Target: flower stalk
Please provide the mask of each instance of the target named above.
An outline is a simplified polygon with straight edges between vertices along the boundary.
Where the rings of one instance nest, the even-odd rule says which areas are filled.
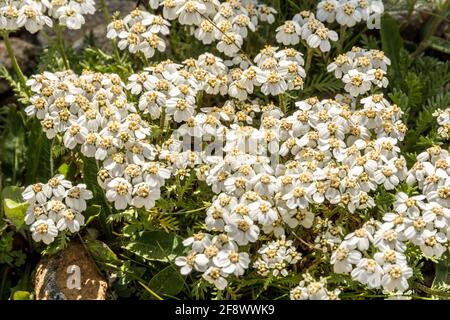
[[[12,66],[14,69],[18,77],[21,84],[25,89],[26,87],[26,79],[21,69],[15,56],[9,36],[9,32],[2,32],[2,34],[4,41],[5,46],[7,50],[8,56],[10,57]]]

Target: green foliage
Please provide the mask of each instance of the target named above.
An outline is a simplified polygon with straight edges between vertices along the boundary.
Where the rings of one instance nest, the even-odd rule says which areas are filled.
[[[21,198],[22,186],[46,181],[58,172],[65,175],[67,179],[86,183],[94,195],[85,214],[87,229],[83,233],[84,244],[102,272],[114,280],[110,288],[113,297],[151,298],[222,299],[286,299],[288,290],[300,282],[303,270],[314,269],[317,277],[329,275],[329,263],[313,252],[304,251],[320,268],[299,264],[297,270],[285,278],[263,277],[249,271],[245,278],[229,279],[230,284],[226,291],[220,292],[196,275],[182,277],[173,262],[176,256],[187,253],[181,239],[203,229],[205,212],[210,205],[213,194],[206,183],[198,181],[194,174],[183,180],[172,178],[162,189],[162,198],[157,201],[157,206],[150,210],[133,209],[118,211],[111,207],[97,181],[98,163],[64,147],[60,137],[50,141],[43,132],[39,120],[27,118],[23,110],[29,103],[29,92],[4,66],[0,66],[0,77],[8,82],[16,100],[0,107],[0,185],[1,195],[0,217],[0,284],[0,297],[21,300],[32,299],[31,289],[27,283],[30,271],[37,263],[33,254],[52,255],[64,249],[74,237],[62,232],[51,245],[32,244],[30,234],[21,229],[27,205]],[[303,90],[290,92],[277,102],[292,108],[292,102],[308,97],[330,98],[342,90],[342,82],[326,71],[326,66],[339,54],[357,45],[368,49],[382,49],[392,62],[388,75],[390,86],[382,92],[405,112],[403,120],[409,128],[401,149],[410,167],[415,161],[415,156],[425,148],[443,142],[437,137],[433,111],[450,106],[450,62],[436,59],[449,54],[449,42],[443,39],[431,37],[429,54],[439,53],[434,56],[419,56],[415,59],[410,58],[411,43],[401,38],[405,28],[387,13],[383,18],[381,31],[369,31],[360,26],[343,31],[344,40],[325,56],[315,51],[313,58],[314,67],[309,70]],[[171,32],[167,37],[170,45],[164,54],[157,53],[151,62],[134,59],[126,52],[111,54],[95,47],[95,39],[91,36],[80,50],[67,49],[70,63],[76,73],[86,70],[104,73],[117,73],[124,81],[133,73],[158,60],[169,59],[179,62],[204,52],[206,47],[187,32],[187,28],[173,21]],[[252,58],[265,44],[274,43],[274,28],[300,11],[311,9],[318,1],[275,0],[269,3],[279,11],[273,26],[262,24],[256,33],[251,33],[243,49]],[[353,230],[371,217],[378,218],[390,211],[395,200],[391,193],[380,187],[375,194],[376,208],[352,215],[340,208],[334,210],[324,207],[316,208],[319,213],[326,212],[330,222],[339,215],[344,229]],[[412,282],[422,285],[419,289],[431,296],[442,298],[450,291],[448,255],[439,261],[426,261],[436,267],[432,288],[423,288],[423,267],[425,259],[410,247],[415,276]],[[330,273],[328,282],[336,286],[346,286],[342,298],[363,299],[381,294],[373,290],[367,290],[347,276]],[[33,73],[64,70],[64,65],[59,50],[52,41],[39,54],[39,63]],[[413,14],[415,0],[387,1],[386,6]],[[402,184],[397,190],[415,195],[416,190]],[[159,124],[153,122],[151,126],[154,136],[159,136]],[[220,55],[213,45],[206,50]],[[23,280],[16,286],[17,279],[13,277],[13,269],[15,275]],[[305,53],[306,49],[301,43],[297,49]],[[254,252],[256,247],[248,245],[248,252]],[[270,97],[259,95],[262,100],[268,102]],[[332,29],[337,30],[338,26],[333,24]],[[300,237],[304,241],[315,241]]]
[[[400,35],[397,22],[388,14],[385,14],[381,20],[381,36],[382,48],[385,53],[391,60],[395,79],[400,79],[400,52],[403,45],[403,41]]]
[[[25,253],[19,250],[14,250],[13,244],[14,238],[13,239],[14,234],[12,231],[8,232],[5,231],[6,225],[4,225],[0,230],[0,265],[5,264],[11,267],[20,267],[24,264],[26,256]]]
[[[174,260],[175,257],[182,254],[184,250],[184,246],[182,244],[182,239],[178,236],[174,234],[169,234],[162,231],[147,231],[143,232],[139,232],[124,242],[123,249],[124,249],[146,260],[168,262]]]
[[[156,291],[158,293],[164,295],[170,296],[174,296],[178,294],[182,289],[184,285],[184,279],[179,272],[179,268],[173,265],[169,265],[156,274],[149,282],[149,287]]]
[[[1,198],[3,205],[3,212],[7,220],[18,229],[24,224],[24,220],[27,208],[28,208],[28,203],[23,201],[21,194],[23,190],[20,188],[12,186],[14,187],[7,187],[3,189],[1,194]]]
[[[116,254],[109,248],[107,244],[99,240],[88,240],[84,243],[95,261],[100,264],[110,263],[112,264],[116,264],[120,263],[120,261]]]
[[[27,139],[27,149],[26,153],[27,165],[27,169],[25,183],[30,184],[37,182],[44,182],[51,178],[52,174],[52,165],[53,161],[51,157],[51,141],[46,136],[42,130],[39,121],[36,119],[32,119]]]

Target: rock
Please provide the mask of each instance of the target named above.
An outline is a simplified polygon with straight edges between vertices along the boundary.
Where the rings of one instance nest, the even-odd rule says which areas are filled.
[[[99,273],[94,262],[81,244],[75,243],[70,245],[57,255],[49,258],[43,258],[35,269],[33,281],[36,300],[106,300],[108,287],[107,282]],[[80,285],[78,289],[73,284],[77,281],[72,281],[78,274],[77,270],[73,270],[79,267]]]
[[[17,60],[23,71],[25,73],[32,70],[35,64],[34,59],[37,53],[37,46],[32,43],[25,40],[21,38],[15,37],[11,37],[10,40],[12,46]],[[12,73],[13,73],[11,61],[8,55],[4,42],[0,40],[0,65],[4,65]],[[10,90],[8,83],[2,79],[0,81],[0,94],[4,93]]]

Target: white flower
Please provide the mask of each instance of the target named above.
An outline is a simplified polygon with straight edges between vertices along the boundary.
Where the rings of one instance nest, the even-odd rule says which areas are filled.
[[[301,185],[299,183],[293,186],[295,187],[289,192],[282,197],[283,200],[286,200],[286,204],[289,209],[293,209],[297,208],[301,209],[305,209],[308,207],[310,199],[311,196],[314,191],[312,185],[311,186],[306,188]]]
[[[425,256],[430,257],[440,257],[448,249],[444,246],[447,242],[446,235],[435,230],[432,231],[428,230],[424,230],[421,236],[420,243],[421,241],[420,248]]]
[[[183,245],[186,246],[191,246],[194,251],[199,253],[203,252],[205,248],[209,246],[211,243],[211,236],[202,232],[199,232],[188,238],[183,241]]]
[[[344,239],[344,242],[347,244],[349,248],[356,248],[360,251],[363,252],[369,249],[370,244],[373,240],[372,236],[369,231],[363,228],[359,228],[355,232],[347,234]]]
[[[354,265],[358,264],[361,259],[361,252],[354,250],[349,250],[346,245],[342,244],[332,253],[330,262],[334,265],[333,268],[334,272],[339,273],[350,273],[352,270],[352,264]]]
[[[443,228],[449,227],[448,226],[450,222],[450,209],[444,207],[437,203],[433,202],[427,204],[423,213],[423,218],[425,222],[430,223],[428,222],[433,222],[435,227],[445,229]]]
[[[155,200],[160,199],[160,190],[157,186],[156,188],[151,188],[148,183],[143,182],[134,186],[133,191],[133,196],[132,203],[135,207],[140,208],[145,207],[146,209],[150,209],[155,206]]]
[[[118,34],[120,39],[117,45],[121,50],[125,50],[128,46],[128,49],[131,53],[136,54],[140,48],[141,42],[140,38],[139,37],[136,33],[124,31],[122,31]]]
[[[356,8],[353,2],[349,1],[337,7],[336,20],[339,24],[349,26],[347,27],[352,27],[358,22],[360,22],[362,18],[361,14]]]
[[[365,93],[370,90],[371,86],[371,81],[375,76],[360,72],[355,69],[353,69],[343,76],[342,80],[345,84],[345,90],[355,97]]]
[[[85,218],[82,214],[72,209],[68,208],[63,211],[59,214],[59,218],[56,225],[58,229],[58,230],[63,231],[69,228],[70,232],[74,233],[79,231],[81,226],[84,225]]]
[[[261,92],[266,95],[278,95],[285,92],[288,88],[287,83],[284,78],[285,74],[284,72],[282,73],[275,71],[264,71],[258,73],[257,78],[258,82],[262,84],[261,88]]]
[[[226,274],[220,269],[216,267],[209,267],[205,272],[202,277],[210,283],[215,285],[219,290],[224,290],[228,284],[226,279],[224,277]]]
[[[89,190],[87,190],[87,188],[85,184],[78,184],[78,185],[71,188],[67,191],[67,195],[65,199],[65,204],[66,202],[67,206],[73,209],[81,212],[86,210],[87,206],[86,201],[93,198],[93,193]]]
[[[175,264],[180,267],[181,267],[180,272],[182,275],[186,275],[190,273],[194,269],[197,271],[202,272],[206,271],[209,261],[209,260],[204,254],[200,254],[194,251],[191,251],[186,257],[182,256],[175,259]]]
[[[121,210],[126,209],[129,204],[131,204],[131,197],[132,187],[130,183],[126,180],[122,178],[118,177],[113,179],[107,184],[107,188],[106,197],[110,202],[114,202],[114,206],[117,210]]]
[[[287,46],[288,45],[295,45],[299,43],[300,39],[299,35],[301,34],[301,29],[300,25],[296,22],[291,20],[288,20],[281,26],[276,29],[277,35],[276,33],[276,38],[277,42],[281,43]]]
[[[83,144],[85,140],[86,135],[88,134],[88,130],[87,128],[76,123],[72,122],[70,126],[69,126],[64,134],[63,139],[64,145],[69,149],[73,149],[79,144]]]
[[[331,50],[330,40],[334,42],[338,40],[338,36],[336,32],[332,30],[330,30],[325,27],[320,27],[315,30],[313,34],[310,35],[307,39],[307,44],[312,48],[317,48],[319,47],[322,52],[327,52]]]
[[[253,203],[252,203],[248,206],[250,210],[250,216],[253,220],[258,222],[259,223],[263,226],[270,225],[274,223],[278,218],[278,214],[276,212],[272,207],[269,202],[262,200],[261,201],[257,201]]]
[[[30,205],[27,209],[25,219],[24,219],[26,224],[29,225],[33,224],[36,220],[41,219],[47,219],[47,211],[45,206],[43,205]]]
[[[323,21],[327,21],[325,22],[331,23],[335,21],[336,13],[337,9],[339,5],[338,1],[334,0],[323,0],[318,3],[317,8],[317,12],[316,16],[318,20]]]
[[[383,288],[387,290],[392,292],[396,290],[403,292],[407,290],[409,286],[407,281],[413,274],[412,269],[405,265],[392,264],[388,264],[383,267],[384,273],[382,280],[382,284]]]
[[[425,204],[423,201],[426,197],[422,195],[408,197],[408,195],[403,192],[399,192],[396,196],[396,200],[394,203],[394,210],[401,214],[406,215],[412,218],[419,216],[421,211],[425,208]]]
[[[168,115],[173,115],[174,121],[179,122],[186,121],[194,115],[195,110],[194,108],[195,104],[195,100],[192,96],[188,96],[184,98],[172,98],[167,100],[166,104],[167,108],[166,111]]]
[[[374,178],[376,183],[380,185],[383,185],[386,190],[392,190],[399,184],[400,180],[395,174],[397,173],[397,169],[394,164],[391,162],[381,166],[380,167],[374,174]]]
[[[214,25],[208,20],[203,20],[200,24],[200,26],[195,30],[194,35],[198,40],[202,41],[202,43],[207,45],[212,43],[215,39],[214,32]]]
[[[230,32],[224,33],[221,38],[221,41],[218,42],[217,47],[218,50],[226,55],[231,57],[235,55],[241,48],[243,43],[243,39],[241,35],[235,33]]]
[[[47,184],[51,189],[51,191],[55,197],[60,198],[62,198],[66,196],[66,189],[68,189],[72,188],[72,184],[69,180],[65,180],[63,175],[59,174],[50,179]]]
[[[386,249],[375,253],[374,258],[380,265],[393,264],[402,265],[406,265],[407,261],[406,260],[406,256],[402,253],[395,251],[391,249]]]
[[[39,242],[41,241],[48,245],[49,244],[53,242],[58,233],[58,230],[54,223],[55,222],[51,219],[43,219],[35,221],[32,225],[31,224],[30,230],[32,233],[32,237],[34,241]]]
[[[33,205],[36,201],[40,204],[42,204],[46,203],[48,199],[52,196],[52,190],[50,186],[46,184],[38,183],[34,184],[26,187],[22,194],[23,199],[29,203]]]
[[[256,242],[258,238],[259,232],[259,228],[254,223],[248,216],[242,216],[234,215],[230,217],[230,218],[227,224],[224,228],[228,235],[240,245],[245,245],[251,242]]]
[[[53,23],[51,19],[43,14],[42,4],[37,2],[27,2],[22,6],[20,8],[18,12],[17,24],[19,28],[20,27],[25,26],[25,29],[31,33],[35,33],[40,30],[46,25],[49,27],[53,27]]]
[[[197,1],[191,0],[183,0],[178,2],[182,4],[176,12],[180,24],[185,25],[199,25],[202,20],[202,14],[204,14],[206,10],[206,6],[202,3]]]
[[[213,259],[214,264],[221,269],[223,273],[229,274],[233,274],[237,276],[243,275],[245,271],[249,266],[250,260],[248,253],[242,252],[240,253],[232,250],[230,251],[220,251]]]
[[[85,23],[85,19],[81,13],[80,15],[79,9],[80,8],[71,2],[68,5],[60,7],[56,12],[57,16],[58,16],[59,22],[62,25],[67,26],[68,29],[72,29],[76,30],[81,28],[81,26]]]
[[[353,279],[367,285],[371,289],[375,289],[381,287],[381,279],[384,273],[382,268],[375,260],[371,259],[363,258],[358,264],[356,268],[352,270],[351,275]]]

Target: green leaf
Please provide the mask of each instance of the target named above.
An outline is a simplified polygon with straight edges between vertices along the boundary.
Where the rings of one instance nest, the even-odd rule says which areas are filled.
[[[43,132],[40,123],[37,119],[33,119],[33,123],[30,130],[30,134],[27,143],[28,147],[26,156],[27,162],[27,171],[26,178],[27,184],[35,183],[38,181],[46,181],[50,178],[51,172],[51,142]]]
[[[27,202],[23,202],[19,203],[14,201],[14,200],[9,199],[5,199],[3,200],[5,216],[7,217],[16,228],[20,228],[23,225],[26,212],[27,209],[29,204]]]
[[[395,77],[398,78],[400,77],[400,52],[403,47],[403,41],[400,34],[397,21],[388,14],[385,14],[381,20],[381,34],[382,46],[383,50],[387,57],[391,60],[394,73]]]
[[[435,276],[432,284],[432,288],[434,289],[438,289],[444,287],[446,287],[450,285],[450,255],[447,253],[441,257],[440,262],[436,265],[435,270]]]
[[[5,199],[9,199],[14,201],[17,202],[23,202],[22,194],[23,190],[23,188],[15,186],[7,186],[2,190],[0,198],[1,200]]]
[[[12,296],[12,300],[33,300],[32,295],[30,292],[26,291],[15,291]]]
[[[87,241],[86,242],[86,246],[91,254],[95,261],[99,263],[109,263],[116,264],[120,262],[120,261],[116,254],[110,249],[108,245],[101,241],[97,240],[89,240]]]
[[[66,179],[70,180],[74,180],[73,179],[77,171],[77,169],[76,165],[72,162],[68,164],[67,163],[63,163],[58,169],[58,173],[62,174],[64,175]]]
[[[95,219],[100,216],[101,211],[101,207],[98,205],[92,205],[87,208],[87,209],[83,214],[85,218],[86,222],[85,224],[86,226],[88,225]]]
[[[140,232],[130,239],[123,248],[139,256],[144,259],[149,260],[163,261],[165,262],[173,260],[176,257],[182,254],[184,250],[184,246],[182,244],[182,239],[178,236],[172,233],[166,233],[162,231],[146,231],[144,232]]]
[[[430,47],[435,50],[439,51],[448,55],[450,54],[450,41],[434,36],[430,38]]]
[[[174,266],[170,265],[159,272],[150,280],[149,285],[150,288],[155,291],[159,294],[169,295],[170,296],[174,296],[179,293],[182,289],[184,284],[184,279],[179,272]]]

